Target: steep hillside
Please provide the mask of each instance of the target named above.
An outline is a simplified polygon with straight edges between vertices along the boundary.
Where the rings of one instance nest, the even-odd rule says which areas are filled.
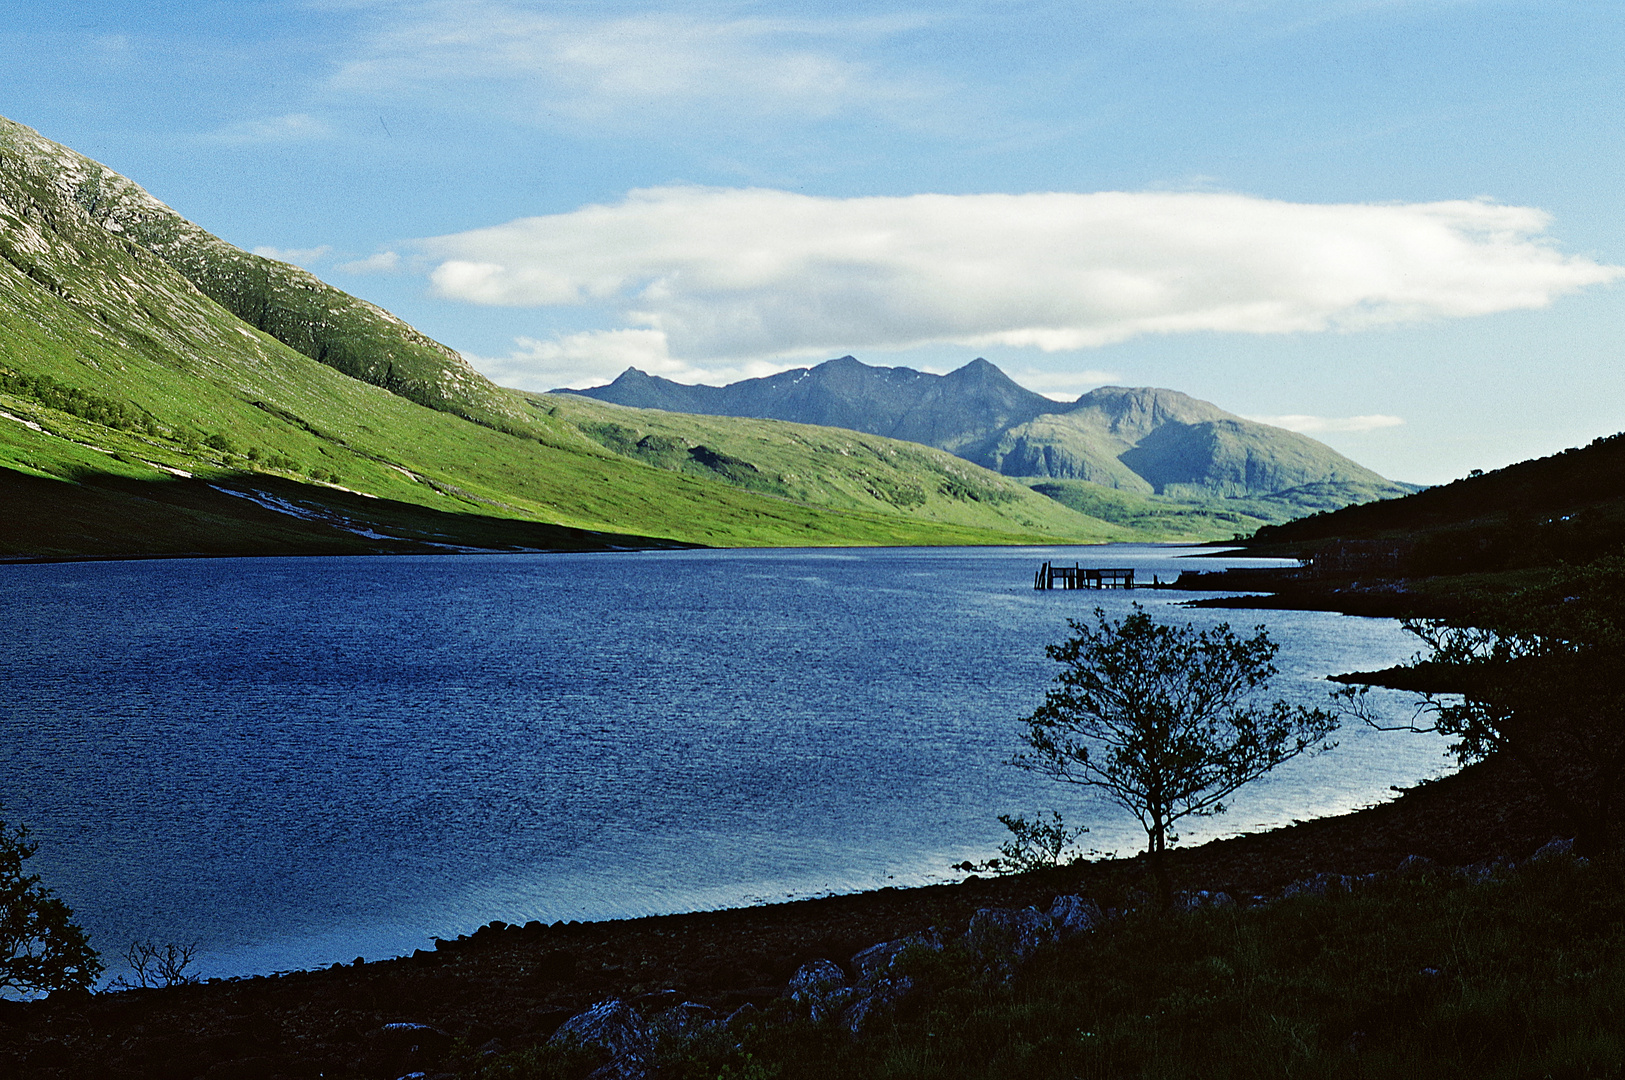
[[[1385,479],[1304,436],[1241,419],[1222,419],[1194,424],[1167,424],[1155,430],[1118,458],[1163,494],[1174,495],[1182,493],[1249,497],[1272,495],[1310,484],[1357,483],[1385,486]]]
[[[711,544],[974,543],[1096,539],[1110,527],[1071,512],[1038,520],[1015,501],[983,503],[972,516],[985,525],[958,525],[944,508],[926,511],[874,496],[821,505],[749,490],[718,456],[711,467],[670,471],[615,451],[526,396],[491,385],[448,351],[384,313],[289,267],[248,256],[180,219],[129,181],[13,123],[0,126],[0,492],[7,502],[0,554],[15,556],[205,552],[432,550],[459,545],[541,548],[674,541]],[[945,455],[935,474],[951,500],[976,503],[976,491],[1004,482]],[[786,470],[817,477],[826,465],[811,453]],[[946,482],[951,472],[972,478],[963,491]]]
[[[333,288],[302,269],[242,251],[189,222],[127,178],[12,121],[0,117],[0,168],[16,202],[47,216],[54,226],[59,217],[51,208],[77,206],[83,223],[123,238],[157,256],[208,297],[246,323],[303,354],[356,379],[376,385],[418,403],[495,426],[525,422],[525,412],[512,395],[480,376],[454,351],[430,339],[383,310]]]

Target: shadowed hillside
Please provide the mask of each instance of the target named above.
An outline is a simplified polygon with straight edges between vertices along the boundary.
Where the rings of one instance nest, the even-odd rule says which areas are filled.
[[[1544,458],[1528,460],[1490,473],[1479,473],[1393,501],[1332,511],[1258,531],[1255,542],[1272,550],[1313,551],[1335,541],[1376,540],[1397,542],[1404,553],[1404,568],[1412,573],[1447,574],[1584,562],[1616,551],[1625,537],[1625,435],[1615,435]]]

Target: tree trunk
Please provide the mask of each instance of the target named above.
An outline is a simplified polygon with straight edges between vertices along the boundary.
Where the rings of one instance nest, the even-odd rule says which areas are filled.
[[[1173,896],[1171,882],[1166,860],[1166,827],[1160,818],[1153,818],[1153,825],[1148,844],[1148,859],[1156,890],[1156,903],[1161,910],[1171,909]]]

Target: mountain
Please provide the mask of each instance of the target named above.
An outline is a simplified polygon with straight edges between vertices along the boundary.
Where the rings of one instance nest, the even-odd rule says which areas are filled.
[[[666,455],[622,446],[605,432],[631,428],[492,384],[451,351],[376,307],[330,287],[302,270],[240,251],[176,214],[133,182],[19,124],[0,119],[0,501],[0,556],[290,553],[694,544],[904,544],[1092,541],[1125,533],[944,452],[887,440],[813,437],[793,425],[755,422],[750,431],[669,432]],[[752,441],[772,447],[772,474],[734,451]]]
[[[1071,403],[1059,403],[1022,388],[983,358],[940,377],[906,368],[870,367],[848,356],[811,367],[717,387],[683,385],[631,369],[606,386],[576,391],[559,391],[630,406],[715,415],[762,417],[840,427],[935,446],[1007,476],[1054,480],[1080,480],[1125,491],[1192,501],[1281,497],[1298,489],[1342,490],[1351,502],[1399,496],[1415,488],[1392,483],[1307,436],[1241,418],[1203,401],[1166,389],[1105,387],[1090,391]]]
[[[421,404],[493,426],[525,420],[524,410],[509,395],[477,373],[453,350],[430,339],[383,310],[333,288],[301,269],[238,249],[189,222],[127,178],[16,123],[0,117],[0,162],[11,203],[25,218],[1,240],[13,265],[49,289],[74,288],[87,299],[101,290],[86,277],[114,265],[88,256],[109,235],[129,242],[110,257],[125,262],[139,249],[161,260],[196,289],[249,326],[338,371]],[[70,244],[39,246],[41,223]],[[141,277],[151,276],[150,262],[140,260]]]
[[[996,366],[980,358],[943,377],[906,368],[873,367],[846,355],[809,369],[798,369],[718,387],[680,384],[630,368],[609,385],[585,390],[558,390],[553,393],[580,395],[615,404],[696,414],[774,419],[842,428],[930,445],[967,457],[1006,429],[1054,409],[1055,403],[1014,383]]]

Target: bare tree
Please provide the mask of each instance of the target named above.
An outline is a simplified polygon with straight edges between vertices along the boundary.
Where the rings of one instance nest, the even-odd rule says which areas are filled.
[[[125,960],[129,964],[131,975],[115,977],[114,985],[123,988],[142,988],[165,987],[194,983],[199,980],[188,972],[198,946],[196,942],[187,944],[166,943],[161,945],[152,940],[132,942],[125,954]]]

